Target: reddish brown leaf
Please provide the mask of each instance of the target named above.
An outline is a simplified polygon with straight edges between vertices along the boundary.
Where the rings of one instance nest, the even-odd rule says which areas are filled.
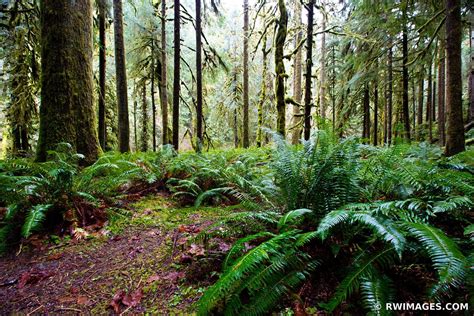
[[[124,297],[125,296],[125,292],[122,290],[120,290],[116,292],[110,304],[116,314],[120,313],[120,303]]]
[[[87,296],[78,296],[77,299],[77,304],[80,305],[89,305],[90,302]]]
[[[152,282],[159,281],[161,279],[160,275],[155,274],[155,275],[150,276],[147,280],[146,282],[149,284],[150,283],[154,283]]]
[[[131,307],[135,307],[140,303],[143,296],[143,290],[140,288],[133,292],[124,296],[122,299],[122,303],[127,306]]]

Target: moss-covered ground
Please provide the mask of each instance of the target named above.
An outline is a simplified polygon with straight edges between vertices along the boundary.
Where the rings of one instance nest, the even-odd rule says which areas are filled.
[[[194,309],[193,304],[215,277],[212,271],[217,270],[228,245],[224,240],[206,240],[202,231],[225,214],[236,211],[237,206],[221,207],[180,208],[169,195],[163,193],[145,197],[122,208],[109,208],[109,223],[96,233],[77,234],[72,238],[51,237],[47,240],[34,241],[24,246],[20,254],[11,254],[0,259],[0,314],[8,314],[13,311],[24,314],[192,314]],[[214,247],[209,247],[209,242],[214,242]]]

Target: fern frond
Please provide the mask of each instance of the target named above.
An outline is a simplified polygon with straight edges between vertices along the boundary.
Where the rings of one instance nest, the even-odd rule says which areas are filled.
[[[41,205],[36,205],[31,208],[28,212],[27,216],[24,223],[22,227],[22,235],[24,238],[28,238],[32,233],[34,231],[40,228],[45,218],[45,212],[53,205],[47,204],[49,205],[43,205],[39,204]]]

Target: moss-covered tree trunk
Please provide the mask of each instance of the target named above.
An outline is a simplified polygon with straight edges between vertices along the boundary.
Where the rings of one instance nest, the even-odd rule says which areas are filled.
[[[460,10],[460,0],[446,0],[446,80],[447,129],[446,134],[446,142],[445,155],[451,156],[465,150],[465,140],[462,109],[462,91],[461,50],[462,24]]]
[[[390,47],[388,51],[388,62],[387,73],[388,71],[387,80],[387,96],[386,100],[387,106],[387,132],[386,139],[389,146],[392,142],[392,130],[393,122],[392,124],[393,114],[393,58],[392,41],[389,42]]]
[[[378,85],[376,80],[374,83],[374,115],[373,134],[373,145],[376,146],[378,145],[378,99]]]
[[[305,81],[304,107],[304,139],[307,140],[310,138],[311,128],[311,90],[312,60],[313,32],[314,6],[315,0],[310,0],[307,6],[307,15],[308,19],[307,26],[306,58]]]
[[[168,103],[167,80],[167,55],[166,50],[167,46],[166,35],[166,0],[161,0],[161,66],[160,89],[160,99],[162,115],[162,144],[170,144],[168,117]]]
[[[275,91],[277,114],[277,132],[285,138],[286,120],[285,84],[285,80],[287,76],[284,63],[284,48],[287,34],[288,14],[285,3],[285,0],[278,0],[279,17],[277,21],[277,27],[275,43]]]
[[[152,141],[153,151],[156,152],[157,148],[157,142],[156,135],[157,131],[156,112],[155,91],[155,49],[154,42],[152,39],[151,62],[150,87],[151,100],[152,108]]]
[[[47,158],[47,151],[55,148],[58,142],[69,142],[78,153],[85,155],[84,164],[91,164],[97,159],[100,149],[98,141],[95,114],[95,108],[93,102],[93,83],[92,62],[93,58],[92,23],[92,0],[78,0],[74,1],[62,0],[43,0],[40,2],[41,8],[41,39],[42,47],[41,56],[42,60],[40,128],[37,150],[37,159],[44,162]]]
[[[300,1],[294,1],[295,9],[295,27],[297,31],[295,42],[295,49],[299,49],[295,53],[293,68],[294,69],[293,78],[293,98],[296,104],[293,104],[293,108],[292,125],[293,129],[291,139],[292,144],[298,144],[301,137],[302,128],[301,127],[301,114],[300,107],[302,96],[302,50],[297,47],[300,43],[302,39],[302,29],[301,31],[302,23],[301,19],[302,13],[302,6]]]
[[[179,120],[180,88],[180,35],[180,0],[174,0],[174,64],[173,101],[173,105],[172,136],[174,149],[177,150],[179,149]]]
[[[118,106],[118,119],[119,141],[119,148],[120,152],[126,152],[130,151],[130,146],[129,141],[130,135],[129,124],[128,101],[127,80],[125,58],[125,53],[123,33],[123,23],[122,0],[113,0],[114,22],[115,61],[116,73],[116,87]]]
[[[474,122],[474,42],[474,9],[470,9],[470,21],[469,36],[470,58],[469,68],[468,85],[468,89],[469,103],[467,111],[468,111],[467,118],[467,123]]]
[[[203,116],[202,109],[203,105],[202,82],[202,41],[201,34],[202,30],[201,21],[201,0],[196,0],[196,65],[196,88],[197,92],[196,101],[196,138],[197,142],[196,147],[198,152],[200,152],[202,147],[203,139]]]
[[[249,21],[249,15],[248,13],[249,9],[248,0],[244,0],[244,13],[243,42],[243,127],[242,144],[244,148],[249,147],[249,74],[248,59]]]
[[[99,142],[102,150],[106,150],[106,123],[105,104],[106,82],[106,4],[105,0],[101,0],[98,2],[99,42],[99,85],[98,118],[98,132]]]
[[[445,51],[445,47],[444,42],[442,39],[440,42],[438,56],[439,54],[438,73],[438,79],[437,86],[438,84],[437,92],[438,102],[437,100],[438,108],[438,132],[439,142],[440,146],[444,146],[446,141],[445,126]]]
[[[258,121],[256,141],[257,146],[261,148],[263,141],[263,122],[264,121],[263,114],[263,110],[267,95],[266,96],[267,83],[266,81],[268,69],[268,58],[269,50],[267,50],[267,35],[265,34],[262,41],[262,70],[261,85],[260,96],[257,110],[258,114]]]

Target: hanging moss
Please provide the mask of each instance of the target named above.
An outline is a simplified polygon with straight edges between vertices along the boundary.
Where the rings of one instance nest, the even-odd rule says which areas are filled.
[[[278,0],[278,6],[280,14],[277,24],[277,30],[275,42],[275,71],[276,75],[275,82],[275,89],[277,113],[277,132],[284,136],[285,136],[286,115],[285,90],[285,81],[286,75],[284,63],[284,47],[287,34],[288,15],[284,0]]]

